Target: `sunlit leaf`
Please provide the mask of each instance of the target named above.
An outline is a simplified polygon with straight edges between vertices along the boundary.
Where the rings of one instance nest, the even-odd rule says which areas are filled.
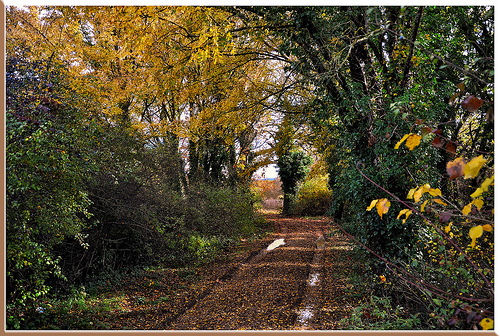
[[[428,200],[424,201],[424,202],[421,206],[421,212],[424,212],[425,208],[425,207],[429,201],[430,200]]]
[[[477,188],[475,192],[469,196],[473,197],[471,198],[476,198],[480,196],[484,191],[482,188]]]
[[[448,175],[450,176],[450,179],[455,179],[455,178],[463,176],[464,174],[465,160],[461,157],[447,163],[447,167],[446,167]]]
[[[398,220],[403,214],[404,216],[405,214],[406,218],[402,219],[402,223],[404,224],[408,218],[412,213],[413,212],[409,209],[404,209],[400,211],[397,217]]]
[[[451,227],[452,223],[451,221],[448,225],[448,226],[445,227],[445,233],[449,233],[451,231]]]
[[[484,182],[481,185],[481,189],[484,189],[482,190],[487,191],[490,184],[491,185],[493,183],[494,179],[494,175],[493,174],[491,178],[486,178]]]
[[[492,225],[488,224],[484,224],[486,225],[482,225],[483,230],[488,232],[492,232],[493,228]]]
[[[483,227],[480,225],[470,228],[469,235],[472,240],[471,247],[475,247],[475,243],[477,238],[481,237],[483,233]]]
[[[476,198],[478,199],[475,199],[470,203],[476,206],[478,210],[480,210],[484,204],[484,201],[480,198]]]
[[[470,228],[469,233],[469,237],[473,238],[472,239],[481,237],[483,234],[483,226],[481,225],[477,225],[475,226]]]
[[[409,193],[408,191],[407,199],[412,199],[417,188],[413,188],[414,189],[410,189]]]
[[[405,134],[401,140],[395,145],[394,149],[398,149],[400,146],[411,134]]]
[[[419,189],[415,191],[413,197],[414,195],[414,198],[415,202],[419,202],[421,197],[422,197],[423,191],[424,193],[424,189],[425,188],[421,187]]]
[[[410,149],[408,150],[412,150],[417,147],[420,143],[422,137],[416,134],[411,134],[408,138],[405,145]]]
[[[484,102],[484,101],[472,95],[469,95],[461,104],[462,106],[470,112],[476,112],[479,108]]]
[[[472,204],[472,203],[467,204],[469,205],[464,206],[464,207],[462,211],[462,212],[464,215],[468,215],[471,211],[472,207],[471,208]]]
[[[379,200],[377,198],[376,200],[372,200],[371,204],[367,207],[366,211],[371,211],[374,206],[376,205]]]
[[[493,329],[493,320],[489,318],[485,318],[481,320],[480,324],[484,331],[485,330]]]
[[[484,164],[487,160],[483,158],[483,154],[479,156],[474,158],[464,166],[464,177],[465,179],[474,178],[478,175],[479,171]]]
[[[433,189],[434,188],[429,188],[428,192],[433,196],[440,196],[442,195],[441,190],[437,188]]]
[[[440,199],[432,199],[432,201],[445,206],[447,205],[445,202]]]
[[[381,218],[382,218],[382,215],[387,213],[391,204],[386,198],[384,198],[379,200],[376,205],[377,211]]]

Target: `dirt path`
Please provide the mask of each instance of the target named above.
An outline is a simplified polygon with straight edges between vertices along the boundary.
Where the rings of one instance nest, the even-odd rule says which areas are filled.
[[[266,215],[274,227],[274,233],[263,240],[245,243],[239,250],[228,259],[217,262],[205,269],[201,280],[190,283],[185,289],[166,302],[141,309],[139,313],[121,314],[118,324],[113,325],[113,329],[129,328],[134,329],[198,330],[224,329],[229,330],[257,330],[336,329],[338,321],[347,315],[350,306],[346,298],[345,292],[348,287],[346,275],[350,267],[347,241],[339,236],[327,237],[331,226],[327,218],[306,219],[302,218],[283,218],[276,215]],[[285,244],[272,250],[266,248],[276,239],[284,239]],[[156,288],[157,296],[164,295],[161,288]],[[326,237],[324,244],[317,237]]]

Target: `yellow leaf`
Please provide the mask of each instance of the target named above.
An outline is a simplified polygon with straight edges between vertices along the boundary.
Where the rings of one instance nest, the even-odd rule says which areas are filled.
[[[493,329],[493,320],[489,318],[485,318],[481,320],[480,324],[484,331],[485,330]]]
[[[387,213],[391,204],[390,203],[386,198],[384,198],[379,200],[376,205],[378,214],[379,214],[382,219],[382,215]]]
[[[446,206],[447,204],[440,199],[433,199],[431,200],[439,204]]]
[[[472,227],[469,232],[469,234],[470,238],[474,240],[482,236],[483,232],[483,229],[482,225],[479,225]]]
[[[413,212],[409,209],[404,209],[400,211],[397,217],[398,220],[402,215],[406,215],[406,218],[404,219],[402,219],[402,223],[404,224],[408,218],[412,213]]]
[[[434,188],[429,188],[429,193],[433,196],[441,196],[442,194],[440,190],[440,189],[437,188],[433,189]]]
[[[401,140],[395,145],[394,149],[398,149],[400,146],[411,134],[405,134]]]
[[[479,171],[484,164],[487,160],[483,158],[483,155],[473,158],[470,162],[465,165],[464,170],[464,179],[474,178],[478,175]]]
[[[445,233],[449,233],[451,230],[451,226],[452,222],[451,221],[448,225],[448,226],[445,227]]]
[[[375,201],[374,199],[368,207],[367,207],[366,211],[371,211],[372,209],[376,204],[379,200],[377,198]]]
[[[483,232],[483,227],[480,225],[470,228],[469,235],[472,240],[471,243],[471,247],[474,248],[476,243],[476,239],[482,236]]]
[[[415,202],[419,202],[421,197],[422,197],[422,194],[424,191],[423,187],[421,187],[416,191],[414,193],[414,198]]]
[[[476,198],[480,196],[483,192],[484,190],[480,187],[479,189],[478,187],[474,193],[470,195],[472,198]]]
[[[424,212],[425,208],[425,207],[429,201],[430,200],[426,200],[421,206],[421,212]]]
[[[410,149],[408,150],[412,150],[419,145],[422,137],[418,135],[414,134],[411,134],[408,138],[405,145]]]
[[[479,199],[475,199],[470,203],[473,204],[478,208],[476,209],[480,210],[484,204],[484,201],[482,199],[478,198]]]
[[[464,207],[462,211],[462,212],[464,215],[468,215],[470,213],[471,209],[471,207],[472,203],[469,204],[465,206]]]
[[[414,189],[410,189],[409,193],[408,191],[407,199],[412,199],[416,190],[416,188],[412,188]]]
[[[493,228],[490,224],[484,224],[486,225],[482,225],[483,230],[489,232],[490,232],[494,229]]]

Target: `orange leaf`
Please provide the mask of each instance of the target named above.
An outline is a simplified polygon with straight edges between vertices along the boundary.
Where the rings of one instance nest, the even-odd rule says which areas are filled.
[[[442,147],[445,143],[445,140],[438,135],[436,135],[436,136],[431,144],[433,146],[437,148],[438,148]]]
[[[412,150],[419,145],[422,137],[416,134],[411,134],[408,138],[405,145],[410,149],[408,150]]]
[[[448,142],[445,147],[446,151],[450,154],[452,155],[456,155],[456,147],[452,142]]]
[[[464,174],[465,161],[461,156],[453,161],[448,162],[446,167],[448,175],[450,176],[450,179],[455,179],[455,178],[463,176]]]
[[[391,204],[386,198],[382,198],[384,199],[380,199],[376,205],[377,211],[381,218],[382,218],[382,215],[387,213]]]

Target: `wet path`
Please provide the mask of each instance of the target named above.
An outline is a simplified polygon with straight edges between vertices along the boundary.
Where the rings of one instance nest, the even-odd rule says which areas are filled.
[[[163,326],[157,329],[184,330],[204,330],[219,329],[232,330],[251,329],[255,330],[326,329],[335,329],[335,321],[343,317],[348,305],[341,298],[346,287],[344,275],[345,267],[339,267],[338,261],[342,259],[341,252],[348,248],[347,243],[337,237],[318,239],[329,232],[328,219],[282,218],[275,216],[268,219],[275,225],[275,234],[268,239],[244,259],[224,273],[219,275],[215,281],[197,296],[192,298],[178,313],[165,320]],[[278,239],[284,239],[285,245],[268,250],[268,245]]]

